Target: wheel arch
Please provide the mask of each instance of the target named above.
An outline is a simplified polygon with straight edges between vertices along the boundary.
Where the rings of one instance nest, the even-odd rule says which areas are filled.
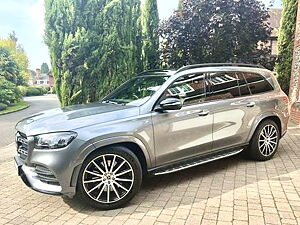
[[[279,129],[280,135],[281,138],[282,134],[282,122],[279,116],[275,113],[271,113],[260,117],[260,118],[256,120],[255,124],[252,128],[250,134],[248,138],[248,142],[250,142],[256,130],[261,123],[266,120],[270,120],[274,121],[277,125]]]
[[[78,160],[77,164],[78,165],[74,168],[71,180],[71,186],[76,187],[77,185],[77,180],[82,164],[90,155],[96,151],[100,151],[105,148],[112,146],[122,146],[127,148],[133,152],[135,154],[139,161],[141,165],[143,174],[147,174],[148,168],[151,168],[152,164],[151,158],[144,144],[138,139],[134,137],[114,137],[116,138],[111,138],[102,140],[91,144],[83,150],[81,155]]]
[[[86,158],[91,154],[96,151],[100,151],[105,148],[112,146],[123,146],[127,148],[133,152],[136,155],[140,162],[143,169],[148,170],[146,169],[151,168],[153,162],[152,162],[150,154],[148,150],[141,140],[140,142],[138,138],[131,136],[122,136],[118,137],[114,137],[105,139],[95,142],[88,147],[84,150],[79,158],[80,164],[83,163]]]
[[[91,154],[98,151],[100,152],[103,149],[116,146],[120,146],[128,148],[138,159],[140,163],[144,174],[146,173],[148,168],[148,164],[144,153],[142,149],[137,143],[129,141],[125,142],[122,142],[110,144],[96,148],[95,150],[89,153],[86,157],[86,158]]]

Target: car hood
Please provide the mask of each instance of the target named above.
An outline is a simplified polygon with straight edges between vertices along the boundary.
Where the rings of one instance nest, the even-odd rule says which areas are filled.
[[[101,103],[91,103],[84,105],[78,105],[61,108],[57,108],[41,112],[30,117],[24,119],[17,123],[16,128],[19,131],[27,135],[28,136],[52,132],[65,131],[74,130],[83,127],[91,125],[113,121],[127,118],[139,115],[139,107],[135,106],[128,106],[111,104]]]

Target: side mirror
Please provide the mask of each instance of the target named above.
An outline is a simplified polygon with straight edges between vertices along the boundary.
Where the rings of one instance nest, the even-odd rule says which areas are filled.
[[[178,110],[182,108],[182,103],[180,99],[176,98],[169,97],[171,98],[167,98],[160,102],[160,108],[164,110]]]

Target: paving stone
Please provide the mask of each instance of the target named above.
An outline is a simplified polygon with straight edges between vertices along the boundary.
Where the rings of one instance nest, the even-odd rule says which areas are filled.
[[[300,224],[300,127],[290,127],[288,132],[281,141],[278,151],[272,160],[261,162],[257,162],[245,160],[240,156],[236,156],[217,161],[172,174],[150,178],[146,178],[139,194],[125,208],[108,211],[101,211],[85,206],[74,200],[41,194],[27,188],[16,174],[12,159],[15,152],[14,145],[3,151],[7,161],[0,161],[0,173],[1,177],[0,188],[0,224],[66,224],[70,225],[81,224],[113,224],[118,225],[125,224],[132,225],[136,224],[149,225],[160,224],[191,225],[202,224],[207,225],[212,224],[219,225],[274,224]]]

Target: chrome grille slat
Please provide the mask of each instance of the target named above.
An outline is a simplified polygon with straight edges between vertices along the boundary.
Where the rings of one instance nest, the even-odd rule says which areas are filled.
[[[35,173],[37,174],[37,178],[42,182],[49,184],[55,185],[59,185],[59,183],[57,179],[53,173],[47,168],[43,166],[37,165],[35,167]]]
[[[44,176],[40,174],[38,174],[38,178],[42,181],[51,182],[58,182],[56,178],[53,176]]]
[[[28,155],[28,143],[27,136],[24,134],[20,132],[17,132],[16,137],[17,148],[17,152],[20,154],[21,158],[25,159]]]
[[[36,173],[44,175],[52,175],[52,172],[46,168],[41,166],[36,166],[35,170],[36,172]]]

